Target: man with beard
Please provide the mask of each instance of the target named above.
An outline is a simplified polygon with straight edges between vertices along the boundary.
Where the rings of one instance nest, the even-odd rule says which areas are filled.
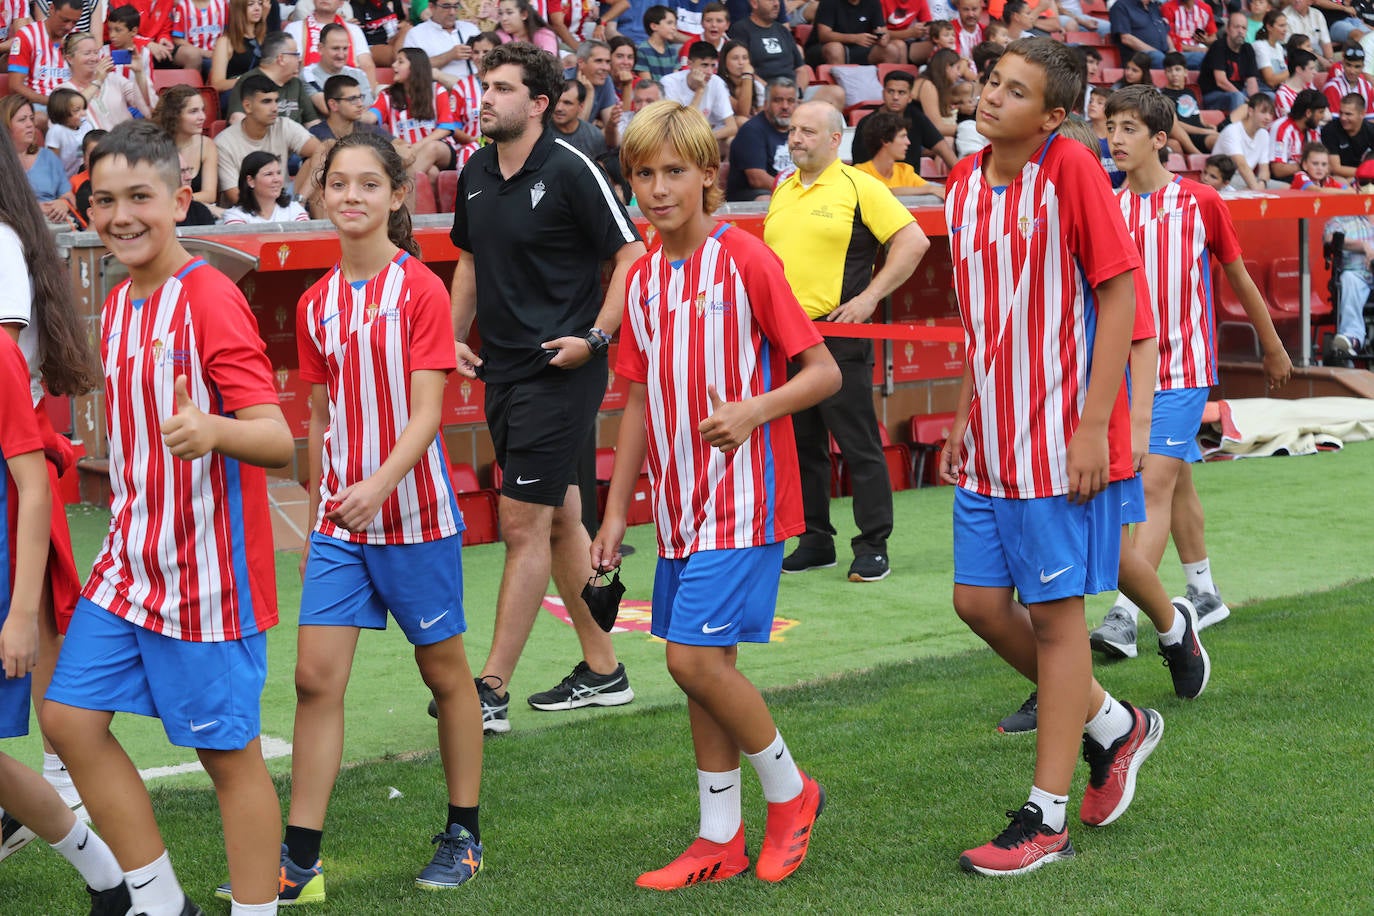
[[[1327,100],[1319,90],[1305,89],[1296,94],[1288,115],[1273,125],[1273,159],[1270,164],[1270,174],[1274,179],[1286,182],[1290,181],[1299,168],[1302,148],[1307,143],[1320,142],[1319,129],[1328,114]]]
[[[740,127],[729,149],[730,170],[727,180],[726,201],[746,201],[767,199],[779,175],[791,170],[792,162],[787,146],[787,134],[792,114],[798,102],[798,89],[793,79],[783,76],[769,81],[764,109]]]
[[[594,430],[607,382],[606,349],[622,318],[626,273],[646,248],[599,167],[556,134],[549,121],[566,84],[556,58],[526,43],[501,45],[487,55],[479,126],[491,143],[477,151],[460,174],[452,240],[463,253],[453,276],[452,300],[459,373],[486,382],[485,408],[497,462],[503,473],[500,511],[506,554],[490,654],[476,679],[485,732],[509,732],[509,683],[552,576],[576,629],[583,658],[559,685],[529,697],[530,706],[546,711],[627,704],[635,697],[608,635],[597,626],[579,593],[591,575],[589,536],[582,523],[576,465]],[[480,358],[465,344],[475,319],[483,341]],[[599,283],[602,261],[614,261],[614,271],[604,297]]]

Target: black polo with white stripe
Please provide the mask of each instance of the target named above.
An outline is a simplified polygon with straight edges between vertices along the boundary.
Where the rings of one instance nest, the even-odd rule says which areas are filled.
[[[457,247],[474,258],[477,291],[476,322],[481,339],[485,382],[512,382],[535,375],[547,366],[548,355],[539,344],[563,335],[584,336],[593,325],[602,304],[601,264],[640,236],[598,165],[547,128],[533,147],[522,170],[507,180],[500,173],[496,144],[487,145],[474,154],[459,176],[456,210],[451,237]]]

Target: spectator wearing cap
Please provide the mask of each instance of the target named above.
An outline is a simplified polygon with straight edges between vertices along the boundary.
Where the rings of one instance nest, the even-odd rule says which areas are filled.
[[[1344,235],[1336,332],[1331,342],[1331,351],[1336,357],[1347,356],[1362,350],[1366,344],[1363,309],[1374,287],[1374,275],[1371,275],[1370,260],[1374,255],[1374,223],[1368,216],[1339,216],[1327,222],[1323,237],[1329,242],[1337,232]],[[1374,160],[1360,164],[1354,175],[1357,191],[1363,194],[1374,194]]]
[[[1328,101],[1329,108],[1333,111],[1338,110],[1344,97],[1352,92],[1360,95],[1364,101],[1366,112],[1370,107],[1370,103],[1374,101],[1374,85],[1364,73],[1366,53],[1360,45],[1352,43],[1344,50],[1340,65],[1332,69],[1323,89]]]
[[[1366,119],[1368,108],[1365,97],[1353,92],[1342,97],[1337,108],[1338,116],[1330,120],[1321,130],[1320,135],[1323,145],[1327,147],[1333,157],[1331,164],[1332,174],[1345,179],[1354,178],[1357,169],[1374,148],[1374,127]]]
[[[1248,97],[1259,91],[1259,71],[1254,49],[1246,40],[1248,19],[1245,13],[1233,12],[1227,17],[1225,33],[1221,39],[1213,42],[1200,64],[1198,80],[1203,99],[1204,108],[1229,112],[1243,105]]]

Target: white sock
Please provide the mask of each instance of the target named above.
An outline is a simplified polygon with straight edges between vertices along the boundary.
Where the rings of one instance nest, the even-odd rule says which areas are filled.
[[[1094,717],[1086,724],[1085,731],[1090,738],[1103,748],[1109,747],[1119,738],[1127,734],[1134,724],[1133,716],[1124,705],[1112,698],[1110,694],[1106,694],[1103,704]]]
[[[111,851],[101,838],[83,822],[76,820],[70,832],[51,847],[73,865],[91,888],[97,891],[109,890],[124,881],[124,875]]]
[[[757,773],[765,799],[770,803],[786,802],[796,798],[804,790],[801,775],[781,735],[778,731],[772,743],[759,753],[745,755]]]
[[[43,774],[46,776],[60,775],[69,779],[68,775],[65,771],[65,767],[57,754],[44,752]]]
[[[256,916],[256,914],[263,914],[263,916],[274,916],[278,911],[278,902],[274,900],[268,903],[256,904],[244,904],[231,899],[231,916]]]
[[[742,822],[741,813],[741,791],[740,768],[725,772],[710,772],[697,769],[700,807],[700,837],[723,845],[733,839],[737,833]]]
[[[1128,614],[1133,623],[1138,620],[1140,609],[1137,605],[1123,594],[1119,592],[1113,607],[1123,608]]]
[[[1030,792],[1028,802],[1037,806],[1042,811],[1042,820],[1044,825],[1057,833],[1064,830],[1066,819],[1066,809],[1068,797],[1064,795],[1056,795],[1045,791],[1034,785]]]
[[[1210,561],[1206,558],[1195,563],[1182,563],[1186,578],[1186,583],[1193,586],[1197,591],[1214,595],[1218,593],[1210,571]]]
[[[1161,646],[1173,646],[1178,644],[1182,641],[1186,628],[1185,614],[1176,607],[1172,625],[1168,630],[1159,632],[1159,642]]]
[[[123,874],[129,886],[132,902],[132,911],[147,916],[180,916],[186,898],[171,866],[168,851],[164,851],[156,860],[140,868]]]

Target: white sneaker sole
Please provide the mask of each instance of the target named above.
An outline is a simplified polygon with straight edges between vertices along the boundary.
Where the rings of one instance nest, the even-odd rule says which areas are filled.
[[[1123,643],[1107,637],[1095,630],[1090,633],[1090,645],[1092,650],[1110,657],[1130,659],[1138,657],[1138,648],[1135,643]]]
[[[1136,784],[1138,771],[1161,741],[1164,730],[1164,719],[1156,712],[1150,720],[1151,725],[1140,746],[1133,755],[1127,771],[1127,775],[1121,799],[1109,815],[1100,822],[1088,826],[1103,827],[1109,825],[1126,812],[1133,800]]]
[[[1197,623],[1197,629],[1199,632],[1214,624],[1219,623],[1230,617],[1230,610],[1228,606],[1223,603],[1213,610],[1207,613],[1205,616],[1200,614]]]
[[[538,704],[531,701],[530,705],[535,709],[543,711],[565,711],[592,706],[610,707],[628,704],[634,699],[634,692],[628,685],[624,690],[592,694],[553,703]]]
[[[791,570],[784,567],[781,571],[784,574],[799,574],[814,570],[825,569],[836,567],[838,560],[827,563],[809,566],[801,569]]]
[[[19,827],[0,848],[0,861],[2,861],[20,850],[34,839],[37,835],[27,827]]]
[[[501,718],[499,719],[484,719],[483,724],[483,733],[505,734],[511,732],[511,724],[508,718]]]
[[[967,856],[960,856],[960,866],[967,872],[992,877],[1011,877],[1029,873],[1045,865],[1060,861],[1065,861],[1073,858],[1077,854],[1071,844],[1066,844],[1064,849],[1046,855],[1025,866],[1008,870],[999,870],[989,869],[972,863]]]
[[[873,582],[880,581],[888,577],[891,572],[890,568],[876,576],[867,577],[853,573],[848,574],[848,580],[851,582]]]

